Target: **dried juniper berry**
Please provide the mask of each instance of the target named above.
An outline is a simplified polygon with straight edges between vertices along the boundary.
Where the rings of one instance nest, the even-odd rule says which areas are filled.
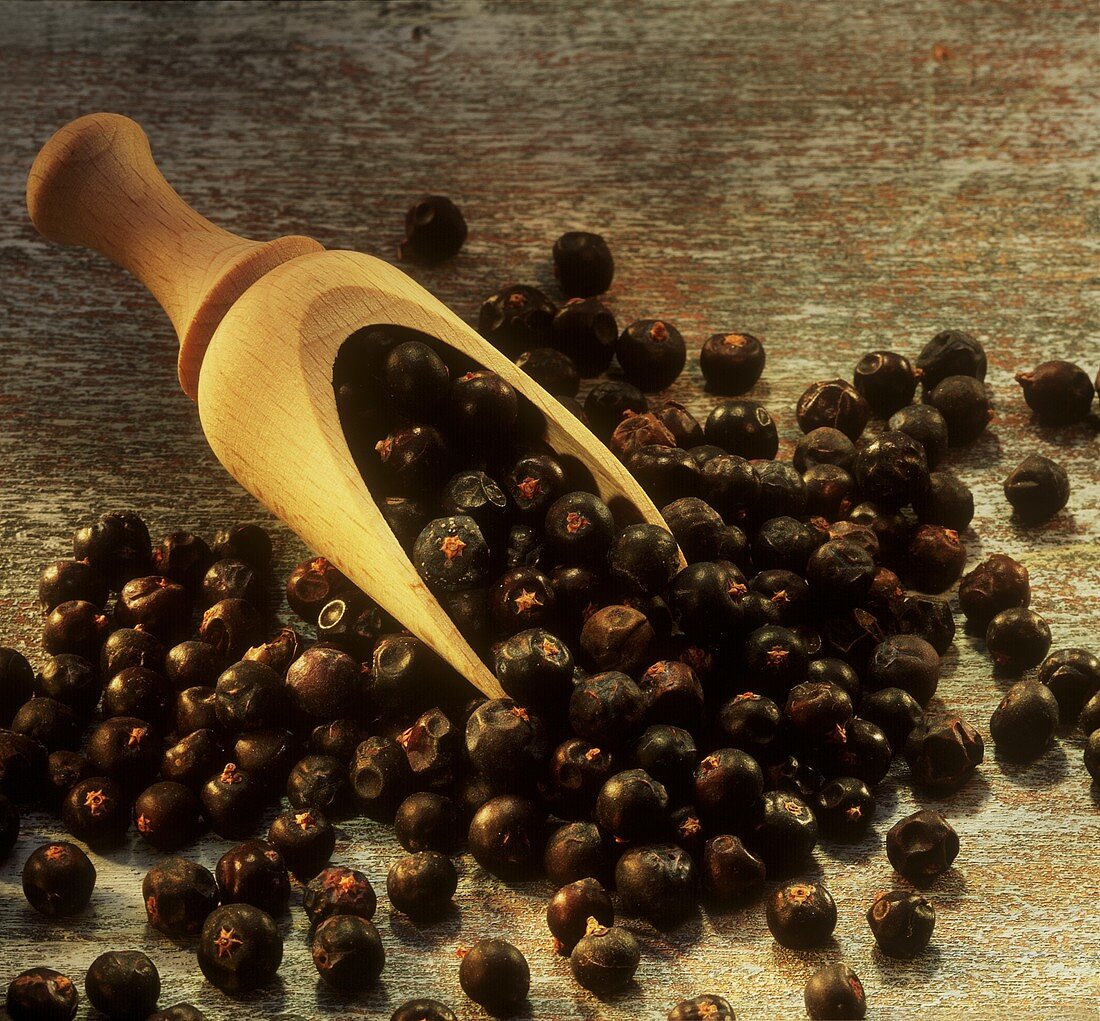
[[[38,912],[49,917],[69,917],[82,912],[90,900],[96,881],[96,870],[83,850],[70,842],[57,841],[43,845],[34,850],[25,862],[22,873],[22,889],[29,904]]]
[[[204,612],[198,630],[198,639],[211,645],[223,662],[232,662],[244,656],[247,651],[263,640],[263,622],[257,609],[250,603],[242,599],[228,598],[216,603]]]
[[[625,928],[603,925],[593,918],[588,921],[586,933],[575,946],[570,956],[570,966],[574,977],[581,986],[603,996],[618,992],[631,983],[640,961],[640,951],[634,936]]]
[[[306,650],[290,667],[286,676],[286,685],[291,705],[299,714],[319,720],[327,720],[338,718],[352,707],[360,690],[360,665],[345,653],[329,648],[315,647]]]
[[[818,794],[814,805],[816,818],[822,835],[832,840],[847,842],[858,841],[864,836],[873,820],[877,801],[866,783],[854,777],[839,777],[826,783]]]
[[[346,762],[350,762],[354,755],[356,749],[366,735],[363,723],[359,719],[347,717],[328,721],[313,728],[307,740],[307,750],[317,754],[332,755]]]
[[[937,525],[925,524],[917,529],[909,543],[905,574],[910,585],[923,592],[940,593],[951,587],[960,578],[966,562],[966,550],[957,531]]]
[[[405,237],[397,253],[400,260],[408,259],[428,265],[434,265],[453,257],[461,248],[467,236],[467,224],[460,210],[449,197],[438,195],[424,195],[406,211],[404,223]]]
[[[830,465],[849,470],[853,464],[856,453],[855,445],[843,432],[830,426],[822,426],[811,430],[798,441],[792,458],[795,468],[803,473],[814,467],[822,465]]]
[[[699,889],[699,882],[696,866],[690,855],[679,846],[672,844],[651,844],[630,848],[619,860],[615,870],[615,886],[627,911],[645,919],[662,931],[671,930],[683,922],[695,911]]]
[[[354,587],[348,578],[324,557],[313,557],[299,563],[289,574],[285,589],[287,601],[293,611],[307,623],[316,624],[318,615],[322,607],[332,599]]]
[[[893,752],[884,732],[876,724],[858,717],[852,717],[847,723],[830,733],[818,751],[818,766],[827,777],[853,776],[863,781],[873,788],[884,778],[889,769]]]
[[[537,874],[540,868],[546,840],[546,819],[544,813],[529,799],[513,795],[502,795],[492,799],[479,808],[471,820],[468,835],[468,847],[476,861],[489,873],[507,881],[528,879]]]
[[[317,809],[335,818],[343,818],[350,814],[353,806],[353,792],[348,776],[346,764],[333,756],[311,754],[305,756],[293,765],[288,774],[286,788],[288,800],[293,807],[299,809]]]
[[[483,582],[487,577],[489,562],[489,549],[482,532],[473,518],[466,515],[436,518],[429,523],[417,539],[412,552],[413,562],[422,578],[434,589],[441,591],[452,591],[473,587]]]
[[[805,645],[797,634],[788,628],[768,626],[752,631],[745,640],[743,651],[745,671],[751,689],[784,700],[791,688],[805,680],[809,661]]]
[[[511,285],[485,299],[480,308],[478,330],[494,347],[512,356],[529,349],[549,344],[551,339],[551,327],[557,308],[544,293],[536,288],[524,285]]]
[[[566,824],[553,831],[547,841],[543,863],[548,878],[557,886],[562,886],[580,879],[593,878],[603,882],[609,882],[614,861],[609,840],[594,823],[577,821]]]
[[[16,650],[0,646],[0,726],[8,726],[18,709],[34,695],[36,682],[34,670],[26,658]],[[41,690],[42,694],[57,696],[46,690]],[[44,670],[49,669],[49,663]]]
[[[234,559],[244,561],[261,573],[270,569],[273,552],[271,537],[264,527],[256,523],[243,523],[220,529],[215,533],[211,546],[213,554],[219,559]]]
[[[440,1001],[428,998],[418,998],[404,1002],[398,1006],[389,1021],[458,1021],[457,1015],[446,1005]]]
[[[487,775],[513,778],[527,776],[545,760],[548,751],[541,718],[509,699],[493,699],[481,703],[468,719],[465,732],[465,744],[468,761],[472,766]]]
[[[230,761],[204,784],[199,793],[204,815],[214,832],[225,839],[241,839],[249,836],[256,830],[264,809],[265,787],[249,773]]]
[[[212,729],[200,729],[182,738],[164,752],[160,767],[161,776],[166,780],[174,780],[196,790],[212,775],[224,765],[226,758],[225,748],[219,736]]]
[[[780,886],[769,899],[766,906],[766,921],[773,936],[780,945],[790,949],[809,949],[827,945],[836,926],[837,916],[836,903],[824,885],[807,880],[799,880]]]
[[[69,790],[90,775],[90,764],[84,753],[60,750],[50,753],[47,761],[46,784],[42,796],[44,805],[55,812],[59,811],[62,800]],[[9,838],[13,840],[16,832],[11,829],[13,822],[18,826],[18,817],[15,807],[0,794],[0,861],[11,850],[6,845]]]
[[[898,821],[887,834],[886,848],[889,861],[897,872],[917,886],[925,885],[950,868],[959,852],[960,846],[958,835],[941,813],[931,810],[920,810]]]
[[[1082,421],[1089,415],[1094,395],[1093,384],[1085,371],[1073,363],[1061,359],[1041,363],[1034,370],[1016,373],[1015,379],[1022,389],[1025,400],[1042,425],[1063,426]]]
[[[933,470],[946,453],[949,447],[947,423],[940,411],[930,405],[924,404],[911,404],[899,410],[890,416],[887,424],[890,431],[903,433],[919,443],[924,450],[928,467]]]
[[[555,276],[564,296],[584,298],[604,293],[609,289],[614,272],[614,260],[602,235],[583,231],[570,231],[561,235],[554,244],[552,252]]]
[[[255,661],[240,661],[230,666],[219,676],[216,686],[216,707],[219,722],[224,729],[233,733],[256,730],[277,726],[284,720],[288,708],[287,687],[282,678],[272,668]]]
[[[903,890],[879,891],[867,912],[866,917],[880,951],[889,957],[910,958],[920,955],[927,947],[933,934],[936,918],[935,906],[919,894]]]
[[[80,528],[73,535],[74,559],[86,561],[105,576],[112,590],[118,591],[131,579],[147,573],[151,565],[152,551],[148,528],[134,511],[118,511],[102,515],[94,524]]]
[[[190,842],[201,833],[203,826],[201,807],[198,798],[191,789],[177,782],[162,780],[145,789],[136,799],[132,811],[135,827],[143,839],[158,850],[173,851]]]
[[[646,392],[664,390],[682,373],[686,359],[686,345],[680,332],[668,322],[661,320],[637,320],[624,329],[615,346],[615,353],[628,381]]]
[[[93,847],[101,847],[119,843],[129,827],[130,819],[130,804],[121,786],[112,779],[102,776],[92,776],[78,782],[67,792],[62,801],[61,811],[63,824],[71,835]]]
[[[593,878],[586,878],[562,886],[550,900],[546,913],[547,925],[554,939],[554,948],[560,954],[567,956],[585,935],[589,918],[595,918],[600,925],[609,926],[614,924],[615,914],[611,899],[600,882]]]
[[[1064,467],[1049,459],[1038,455],[1029,455],[1014,469],[1004,481],[1003,486],[1005,497],[1022,523],[1030,525],[1040,524],[1048,520],[1067,505],[1071,487]]]
[[[781,718],[780,708],[773,700],[750,691],[735,695],[721,707],[718,721],[723,735],[722,742],[751,756],[758,762],[766,763],[774,761],[780,754]]]
[[[258,608],[264,607],[267,601],[267,576],[243,560],[225,558],[214,562],[205,573],[201,585],[202,606],[209,607],[223,599],[241,599]]]
[[[530,989],[530,971],[528,963],[522,953],[512,944],[500,939],[482,939],[463,952],[459,972],[460,985],[469,998],[495,1016],[509,1016],[517,1012],[526,1000]]]
[[[559,460],[545,454],[528,454],[518,459],[504,476],[504,485],[521,517],[538,524],[544,523],[546,513],[550,506],[567,491],[567,476]]]
[[[518,567],[507,571],[496,580],[489,590],[489,607],[492,626],[497,634],[507,637],[529,628],[544,628],[552,623],[556,605],[554,593],[548,576],[535,567]]]
[[[142,789],[152,781],[160,764],[161,754],[160,739],[146,721],[132,717],[113,717],[95,726],[86,742],[85,753],[97,775],[107,776],[115,780],[126,789],[135,791]]]
[[[1100,690],[1100,659],[1087,650],[1079,648],[1069,648],[1054,652],[1040,664],[1036,678],[1050,689],[1058,702],[1060,719],[1063,724],[1071,724],[1082,715],[1083,708]],[[1091,732],[1081,724],[1086,734]]]
[[[849,383],[840,379],[815,382],[802,394],[797,403],[796,412],[798,424],[804,434],[821,427],[836,428],[853,441],[859,437],[871,416],[871,408],[867,400]]]
[[[310,947],[313,961],[322,980],[331,987],[344,993],[356,992],[369,987],[377,981],[384,967],[385,953],[378,931],[371,921],[345,914],[328,919],[315,928],[310,936]]]
[[[540,347],[526,351],[516,359],[517,366],[538,383],[548,393],[559,396],[576,397],[580,382],[580,376],[577,366],[567,354],[552,347]]]
[[[493,670],[506,695],[522,705],[543,706],[561,705],[571,694],[574,663],[572,654],[562,641],[543,628],[531,628],[514,634],[493,650]]]
[[[606,306],[594,298],[573,298],[565,303],[553,318],[551,329],[550,344],[573,361],[581,376],[586,378],[598,376],[605,372],[613,356],[618,334],[618,329],[614,316]]]
[[[300,743],[297,737],[284,729],[276,728],[267,728],[246,733],[239,736],[232,746],[232,760],[247,774],[261,785],[267,794],[281,793],[281,789],[286,783],[291,769],[301,756]]]
[[[651,595],[664,591],[680,568],[679,550],[675,539],[666,529],[650,524],[634,524],[624,529],[615,536],[608,553],[610,576],[627,594]]]
[[[820,968],[807,981],[804,993],[804,1000],[808,1017],[814,1019],[861,1019],[866,1016],[866,1000],[862,984],[857,975],[844,963],[836,963]]]
[[[1095,782],[1100,782],[1100,730],[1095,730],[1086,738],[1083,755],[1083,762],[1087,772]]]
[[[702,815],[728,826],[733,822],[747,819],[763,793],[764,781],[760,766],[751,756],[738,749],[719,748],[700,760],[694,775],[694,803]]]
[[[750,460],[773,458],[778,450],[778,435],[775,422],[765,408],[757,402],[742,400],[730,400],[718,404],[708,416],[704,428],[706,442],[720,447],[728,453],[735,454]]]
[[[702,485],[706,501],[729,525],[742,525],[751,518],[755,517],[760,488],[760,479],[754,466],[743,457],[722,452],[706,460],[702,467]]]
[[[1046,750],[1059,724],[1059,709],[1057,700],[1047,686],[1036,680],[1019,681],[1009,689],[993,713],[990,722],[990,733],[999,754],[1012,761],[1024,762],[1036,759]]]
[[[422,787],[444,787],[451,783],[459,771],[462,741],[461,731],[446,713],[434,706],[420,715],[397,739],[407,755],[415,783]],[[546,749],[540,746],[539,753],[544,754]]]
[[[24,703],[13,718],[10,729],[39,743],[50,752],[58,750],[76,750],[82,727],[77,714],[67,705],[55,699],[43,696],[36,696]]]
[[[222,656],[213,645],[203,641],[184,641],[170,648],[164,658],[164,673],[177,691],[181,691],[191,687],[212,687],[216,684],[217,678],[226,665]]]
[[[724,997],[714,994],[704,994],[680,1002],[668,1014],[667,1021],[736,1021],[734,1010]]]
[[[608,820],[637,814],[638,805],[650,796],[650,792],[629,789],[638,785],[634,773],[642,773],[657,785],[664,788],[670,796],[664,807],[686,800],[693,790],[697,752],[694,739],[688,731],[676,726],[658,724],[647,727],[634,746],[632,760],[638,768],[612,777],[601,792],[603,807],[597,802],[597,820],[618,837],[618,829],[599,818],[601,812],[605,813]],[[651,820],[637,819],[641,827],[664,831],[668,828],[664,820],[655,818]],[[661,801],[659,790],[654,786],[651,793],[656,803]],[[652,786],[648,780],[639,786]]]
[[[410,550],[416,538],[427,524],[430,517],[423,500],[415,497],[394,495],[380,495],[376,501],[380,512],[404,550]]]
[[[785,735],[812,747],[819,745],[831,734],[847,723],[852,714],[852,702],[847,692],[837,684],[826,680],[808,680],[792,687],[787,697],[784,713],[787,729]]]
[[[780,616],[780,623],[786,627],[802,622],[808,614],[810,605],[810,595],[809,588],[804,578],[793,571],[778,568],[760,570],[749,583],[749,589],[766,597],[776,606]]]
[[[73,600],[58,604],[46,617],[42,628],[42,648],[51,655],[66,654],[78,655],[92,662],[98,661],[102,644],[107,635],[109,627],[108,618],[92,603],[80,600]]]
[[[987,626],[985,636],[987,651],[993,660],[997,672],[1008,675],[1017,675],[1040,664],[1048,653],[1052,641],[1050,627],[1038,613],[1026,608],[1017,607],[1001,611],[992,618]]]
[[[688,411],[684,405],[674,400],[667,399],[652,408],[653,417],[673,436],[674,445],[687,449],[703,443],[703,432],[701,423]]]
[[[556,814],[564,818],[581,818],[589,815],[599,791],[613,771],[614,757],[605,750],[579,738],[570,738],[558,745],[550,756],[547,777],[542,783],[542,793]]]
[[[912,401],[920,373],[914,369],[907,357],[890,351],[874,351],[863,355],[856,364],[853,376],[854,386],[867,402],[876,417],[887,418]]]
[[[262,910],[247,904],[231,904],[218,907],[208,915],[201,932],[197,955],[199,967],[208,981],[223,992],[235,998],[267,985],[274,979],[282,960],[283,940],[273,919]]]
[[[688,664],[675,660],[660,660],[646,669],[639,679],[639,686],[647,697],[646,719],[651,724],[665,724],[695,730],[702,720],[704,697],[703,687],[696,673]]]
[[[987,367],[986,355],[982,344],[970,334],[960,330],[944,330],[934,336],[922,349],[916,363],[916,368],[920,371],[922,384],[926,390],[932,389],[945,378],[956,375],[971,376],[978,380],[984,380]]]
[[[765,862],[770,876],[789,875],[807,864],[817,843],[818,825],[813,809],[798,795],[785,791],[766,791],[753,809],[752,820],[745,834],[746,844],[755,855]]]
[[[450,858],[436,851],[422,851],[410,854],[396,862],[389,871],[387,879],[387,893],[393,908],[407,915],[417,924],[436,920],[443,916],[451,906],[457,886],[457,872]]]
[[[324,869],[309,881],[303,897],[303,907],[310,923],[316,925],[333,916],[345,914],[358,916],[368,920],[373,918],[377,903],[376,895],[367,877],[361,872],[341,866],[332,866]]]
[[[925,706],[937,690],[940,673],[940,658],[935,649],[924,639],[915,635],[898,634],[889,636],[874,649],[869,660],[865,677],[871,691],[886,688],[899,688],[911,695],[921,706]]]
[[[323,813],[315,809],[293,810],[278,815],[272,823],[268,833],[268,842],[281,856],[292,874],[301,881],[308,881],[325,867],[335,847],[335,829]]]
[[[920,499],[928,488],[929,476],[927,457],[922,445],[903,432],[889,431],[878,435],[859,450],[854,461],[853,476],[864,498],[887,510],[902,507]]]
[[[484,442],[499,442],[512,429],[518,414],[518,397],[515,389],[496,373],[487,371],[472,371],[458,377],[452,382],[450,397],[450,418],[453,430],[465,441]]]
[[[993,554],[962,578],[959,588],[959,605],[971,627],[983,633],[994,616],[1002,610],[1028,607],[1030,600],[1030,580],[1027,568],[1006,554]]]
[[[642,728],[646,704],[645,695],[634,681],[624,673],[612,671],[590,675],[575,686],[569,702],[569,716],[570,724],[576,735],[601,747],[616,747],[633,739]]]
[[[595,385],[585,400],[584,409],[591,428],[596,435],[607,442],[626,413],[645,414],[648,410],[648,402],[643,392],[632,383],[615,380],[608,380]]]
[[[913,729],[907,740],[904,751],[914,782],[931,791],[938,793],[951,793],[963,785],[973,774],[984,758],[984,742],[980,734],[965,721],[955,715],[941,720],[923,722]]]
[[[108,599],[108,589],[106,581],[96,569],[84,561],[60,560],[45,566],[40,573],[38,584],[38,598],[44,612],[48,613],[61,603],[72,601],[85,601],[102,608]]]
[[[8,984],[6,995],[6,1011],[11,1021],[71,1021],[76,1015],[79,997],[75,984],[66,975],[45,967],[35,967],[20,973]]]
[[[351,783],[361,808],[372,818],[391,819],[398,806],[412,791],[414,780],[408,758],[400,744],[389,738],[374,735],[361,743],[356,750],[349,772]]]
[[[958,532],[964,531],[969,526],[974,514],[974,501],[972,491],[953,474],[943,471],[932,471],[928,477],[928,486],[924,493],[913,501],[913,507],[921,524],[941,525]]]
[[[761,525],[752,544],[752,564],[758,571],[783,570],[804,576],[808,559],[820,543],[809,526],[793,517],[784,515],[770,518]]]
[[[434,792],[424,791],[410,795],[399,807],[394,820],[394,831],[400,845],[410,852],[431,851],[447,855],[454,854],[458,849],[463,838],[459,808],[451,798]]]
[[[161,988],[159,972],[150,958],[140,951],[108,951],[95,959],[89,967],[85,979],[85,992],[92,1006],[107,1017],[121,1021],[142,1021],[155,1009]]]
[[[178,693],[175,700],[175,733],[185,736],[201,729],[219,730],[221,725],[217,722],[216,704],[216,690],[212,687],[199,687],[195,686]]]
[[[946,422],[950,446],[955,447],[970,444],[984,432],[993,415],[991,405],[983,384],[972,376],[954,375],[941,380],[925,397],[925,401],[939,411]]]
[[[175,693],[168,679],[158,672],[139,666],[125,668],[109,680],[103,691],[101,711],[105,717],[134,716],[147,720],[162,728],[171,713]]]
[[[712,334],[703,344],[699,356],[700,366],[708,392],[726,396],[739,396],[752,388],[760,377],[765,367],[766,353],[762,343],[753,335],[738,333]]]
[[[171,936],[182,937],[195,935],[200,931],[206,918],[219,904],[220,895],[214,876],[203,866],[179,857],[171,857],[158,862],[145,876],[142,883],[142,895],[148,922],[157,929]]]
[[[615,530],[614,521],[607,506],[596,495],[578,491],[563,496],[553,503],[546,513],[545,526],[547,539],[559,557],[567,563],[594,563],[603,559],[610,548]]]
[[[765,878],[766,868],[764,862],[748,850],[737,836],[721,834],[707,840],[701,859],[701,867],[704,885],[708,893],[720,903],[727,904],[739,901],[757,890]]]
[[[801,476],[791,463],[783,461],[762,461],[754,466],[758,482],[754,519],[759,522],[782,516],[802,517],[806,507],[806,488]]]
[[[179,1003],[155,1012],[144,1021],[207,1021],[207,1017],[193,1005],[188,1003]]]
[[[378,477],[383,490],[392,495],[414,496],[437,489],[446,470],[447,450],[443,437],[437,429],[428,425],[412,425],[398,428],[377,442],[374,448],[379,468]]]
[[[804,574],[809,587],[812,600],[819,605],[836,608],[862,605],[870,590],[875,571],[875,563],[870,553],[857,542],[846,539],[835,539],[823,543],[814,550],[805,565]]]
[[[656,636],[654,627],[644,613],[632,606],[614,605],[600,609],[590,616],[583,626],[580,637],[580,645],[587,658],[600,671],[619,671],[635,675],[651,659]]]
[[[892,750],[903,748],[909,735],[924,719],[924,712],[919,702],[907,691],[900,688],[888,687],[865,694],[859,705],[859,715],[883,731]]]
[[[956,629],[950,606],[947,600],[911,593],[905,596],[897,608],[895,615],[895,624],[898,632],[905,634],[916,634],[928,641],[942,657],[953,641]]]
[[[718,642],[741,630],[742,613],[738,599],[745,591],[744,577],[730,564],[715,562],[701,562],[688,565],[677,574],[670,587],[668,600],[676,625],[691,639],[703,644]]]
[[[632,769],[615,774],[606,781],[598,795],[595,808],[595,821],[612,836],[624,842],[640,842],[663,837],[668,829],[669,798],[665,787],[642,769]]]
[[[290,893],[290,882],[287,867],[278,851],[264,840],[248,840],[226,852],[218,861],[215,872],[222,903],[248,903],[276,917],[286,912]]]

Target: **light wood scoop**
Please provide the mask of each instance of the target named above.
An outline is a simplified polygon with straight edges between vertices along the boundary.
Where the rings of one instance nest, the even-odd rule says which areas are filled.
[[[47,239],[94,248],[135,275],[148,287],[171,319],[179,338],[179,378],[184,391],[197,402],[203,429],[214,453],[234,478],[374,600],[486,695],[500,697],[500,686],[420,578],[377,507],[352,457],[339,420],[332,381],[336,353],[350,334],[364,326],[401,325],[426,333],[503,377],[545,416],[547,442],[561,454],[581,460],[622,524],[633,520],[665,525],[652,501],[605,446],[555,399],[420,285],[380,259],[349,251],[327,251],[309,237],[289,236],[266,242],[250,241],[219,228],[188,206],[160,175],[141,127],[124,116],[102,113],[83,117],[61,128],[42,148],[28,175],[27,202],[32,222]]]

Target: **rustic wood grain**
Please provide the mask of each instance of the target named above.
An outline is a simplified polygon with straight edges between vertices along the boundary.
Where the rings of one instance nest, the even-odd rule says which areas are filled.
[[[1010,374],[1052,356],[1100,365],[1096,293],[1097,9],[1087,3],[762,3],[161,5],[8,3],[0,7],[3,53],[0,252],[0,421],[0,630],[4,643],[33,651],[40,621],[31,596],[38,564],[64,554],[72,527],[108,508],[137,506],[157,532],[266,517],[206,449],[194,406],[178,392],[171,328],[150,297],[98,256],[47,246],[29,226],[21,195],[35,150],[64,121],[99,108],[128,114],[146,127],[165,173],[186,199],[227,229],[257,239],[304,232],[325,244],[393,258],[406,205],[425,189],[453,195],[470,220],[470,240],[453,264],[412,275],[471,322],[480,298],[512,279],[552,287],[548,249],[561,230],[591,227],[606,234],[618,261],[612,300],[620,320],[667,315],[696,347],[710,331],[738,328],[765,337],[770,361],[755,394],[778,418],[785,454],[797,439],[792,406],[808,379],[848,374],[861,351],[884,346],[910,354],[942,326],[972,328],[986,343],[997,419],[987,436],[949,461],[975,490],[978,512],[966,541],[971,561],[1000,550],[1024,560],[1058,646],[1095,645],[1100,603],[1100,507],[1095,423],[1059,430],[1034,427]],[[580,992],[546,939],[543,886],[505,887],[464,858],[457,910],[445,924],[420,932],[382,906],[378,919],[389,957],[381,987],[350,1005],[317,987],[300,910],[290,917],[280,986],[236,1005],[201,981],[191,953],[145,927],[137,884],[156,856],[141,846],[103,859],[93,913],[64,926],[35,917],[18,890],[22,860],[56,825],[34,817],[0,872],[0,980],[42,962],[76,977],[106,947],[143,947],[162,969],[165,1004],[191,998],[215,1018],[380,1017],[408,995],[439,995],[467,1018],[484,1015],[458,991],[456,947],[482,935],[504,935],[523,949],[533,966],[532,1018],[659,1018],[680,996],[722,991],[744,1019],[800,1017],[802,981],[823,960],[845,959],[865,980],[873,1017],[1097,1017],[1100,994],[1100,800],[1080,765],[1081,739],[1069,734],[1037,765],[1013,768],[990,755],[978,778],[941,806],[963,839],[957,867],[931,889],[939,914],[933,950],[913,963],[890,962],[874,952],[862,915],[875,891],[894,883],[881,843],[890,823],[917,803],[904,782],[887,781],[874,834],[854,850],[825,846],[816,856],[841,909],[835,948],[802,955],[776,949],[756,908],[704,916],[666,939],[637,926],[646,949],[635,989],[607,1003]],[[999,480],[1032,450],[1065,462],[1075,485],[1068,510],[1039,530],[1011,523]],[[1001,691],[978,642],[962,634],[946,660],[940,698],[985,730]],[[358,820],[345,826],[336,855],[381,883],[399,848],[386,828]],[[709,408],[694,359],[672,393],[699,413]],[[276,529],[282,572],[306,552],[285,529]],[[189,853],[211,866],[226,845],[213,838]]]

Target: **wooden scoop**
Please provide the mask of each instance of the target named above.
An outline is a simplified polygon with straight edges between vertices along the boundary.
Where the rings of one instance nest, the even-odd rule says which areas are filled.
[[[217,227],[187,205],[158,172],[143,130],[127,117],[103,113],[83,117],[61,128],[42,148],[28,175],[27,202],[32,222],[47,239],[94,248],[138,277],[161,303],[179,337],[179,378],[184,392],[197,401],[203,428],[212,450],[232,476],[358,586],[487,696],[502,696],[500,686],[420,578],[377,507],[351,455],[338,416],[332,381],[335,356],[348,335],[365,326],[394,324],[425,332],[504,378],[545,416],[547,442],[561,454],[579,459],[589,469],[599,493],[620,520],[665,524],[651,501],[617,459],[561,404],[420,285],[380,259],[349,251],[326,251],[310,237],[288,236],[265,242],[250,241]]]

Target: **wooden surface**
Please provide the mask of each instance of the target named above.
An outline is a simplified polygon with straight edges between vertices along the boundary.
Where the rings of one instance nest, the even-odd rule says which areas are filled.
[[[482,296],[513,280],[552,287],[548,249],[564,229],[599,229],[610,241],[618,266],[611,299],[621,322],[656,314],[674,321],[696,347],[713,330],[744,329],[765,338],[769,366],[754,393],[778,419],[786,455],[797,437],[792,406],[809,379],[849,374],[860,352],[885,346],[911,355],[942,326],[972,328],[986,344],[997,419],[985,438],[949,459],[978,498],[974,531],[964,536],[971,560],[1002,550],[1025,561],[1057,646],[1096,645],[1100,603],[1100,518],[1096,428],[1035,429],[1010,374],[1052,356],[1100,365],[1095,283],[1097,11],[1090,3],[766,3],[159,5],[4,4],[0,240],[0,636],[31,653],[40,623],[32,598],[38,564],[65,554],[72,528],[103,510],[137,506],[157,533],[267,517],[206,449],[194,406],[178,392],[171,327],[148,295],[99,256],[49,246],[34,233],[22,204],[25,175],[39,145],[64,121],[99,108],[128,114],[144,124],[165,173],[186,199],[227,229],[255,239],[295,233],[392,259],[406,206],[425,190],[453,195],[470,221],[470,239],[455,263],[413,276],[470,322]],[[93,913],[65,926],[34,916],[18,891],[21,860],[55,829],[34,818],[0,872],[0,981],[36,963],[60,967],[82,984],[84,967],[106,947],[146,949],[164,976],[163,1004],[191,998],[215,1018],[380,1017],[410,995],[439,995],[466,1018],[484,1016],[458,991],[456,947],[484,935],[504,935],[528,954],[533,1018],[659,1018],[682,996],[722,991],[744,1019],[800,1017],[803,980],[820,962],[844,958],[864,979],[872,1017],[1100,1017],[1100,801],[1080,765],[1081,738],[1068,735],[1038,764],[1020,769],[989,758],[977,779],[941,806],[963,840],[957,867],[931,889],[939,914],[932,950],[911,964],[878,957],[862,916],[876,891],[895,882],[881,847],[888,825],[915,805],[907,784],[887,781],[873,837],[854,849],[816,852],[841,914],[834,949],[799,955],[776,949],[758,909],[703,917],[665,940],[638,925],[645,949],[636,988],[606,1004],[580,992],[546,938],[543,886],[508,888],[463,859],[458,909],[445,924],[419,933],[383,904],[377,917],[389,957],[381,987],[349,1006],[316,986],[300,908],[291,917],[279,987],[236,1006],[201,981],[191,953],[145,927],[138,882],[156,856],[143,848],[101,859]],[[1033,450],[1065,462],[1074,486],[1068,511],[1040,530],[1020,530],[1009,521],[999,482]],[[978,642],[963,635],[946,659],[941,699],[984,731],[1001,691]],[[364,869],[379,889],[399,847],[385,828],[359,821],[345,826],[335,859]],[[675,394],[698,413],[710,409],[692,357]],[[282,573],[306,552],[286,530],[276,530]],[[212,839],[188,853],[211,866],[226,845]]]

